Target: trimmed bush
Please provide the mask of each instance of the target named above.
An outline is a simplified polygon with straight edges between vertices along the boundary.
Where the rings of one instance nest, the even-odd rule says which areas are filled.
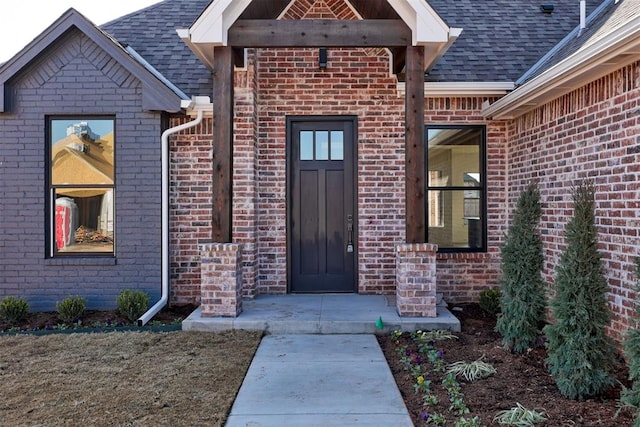
[[[133,323],[143,314],[147,311],[149,303],[149,297],[144,291],[138,290],[125,290],[121,292],[116,301],[119,312]]]
[[[625,340],[623,344],[625,357],[626,357],[629,370],[629,379],[634,382],[631,389],[623,389],[620,400],[623,405],[633,408],[635,412],[635,418],[634,427],[640,426],[640,282],[636,287],[635,311],[636,315],[633,326],[629,328],[625,335]],[[640,280],[640,258],[636,258],[636,278]]]
[[[0,317],[4,321],[10,324],[14,324],[24,320],[29,312],[29,305],[26,300],[20,298],[16,298],[12,296],[6,296],[0,303]]]
[[[82,297],[78,296],[70,296],[65,299],[57,304],[56,307],[59,319],[64,322],[71,323],[75,322],[83,315],[86,305],[86,299]]]
[[[479,297],[479,304],[482,309],[489,314],[494,315],[501,311],[501,305],[500,301],[501,297],[501,292],[499,288],[494,288],[481,291]]]
[[[502,276],[500,281],[502,292],[500,304],[501,314],[497,320],[496,331],[502,335],[504,347],[513,352],[520,353],[533,346],[537,339],[544,321],[546,301],[542,276],[543,258],[542,243],[538,227],[541,214],[540,194],[537,186],[533,181],[520,196],[511,225],[505,237],[505,244],[501,247],[502,259]]]
[[[582,183],[573,190],[574,213],[565,230],[566,246],[556,272],[555,282],[556,294],[550,303],[555,323],[545,326],[544,331],[547,337],[548,365],[551,373],[562,395],[569,398],[581,400],[603,394],[614,382],[610,374],[615,359],[613,342],[606,334],[605,328],[609,324],[611,315],[606,296],[608,288],[598,250],[597,230],[595,226],[594,189],[590,183]]]

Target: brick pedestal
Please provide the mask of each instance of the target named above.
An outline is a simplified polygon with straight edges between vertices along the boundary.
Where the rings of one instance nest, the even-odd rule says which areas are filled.
[[[437,245],[425,243],[417,244],[401,244],[396,247],[396,300],[398,315],[408,317],[436,317],[436,259]]]
[[[224,244],[220,243],[200,244],[201,288],[201,308],[203,317],[236,317],[242,312],[242,245],[233,243]]]

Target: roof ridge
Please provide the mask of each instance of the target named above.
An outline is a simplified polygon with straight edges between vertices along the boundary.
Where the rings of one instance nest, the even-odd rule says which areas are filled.
[[[117,21],[128,19],[130,17],[135,16],[143,12],[147,12],[148,10],[153,9],[170,0],[158,0],[157,2],[143,8],[115,18],[98,26],[100,28],[107,26]]]
[[[516,86],[523,84],[533,75],[537,73],[546,63],[549,59],[556,55],[559,51],[573,40],[581,35],[583,29],[581,28],[579,24],[549,51],[543,56],[515,82]],[[585,24],[587,27],[607,9],[613,2],[617,3],[624,0],[605,0],[585,19]]]

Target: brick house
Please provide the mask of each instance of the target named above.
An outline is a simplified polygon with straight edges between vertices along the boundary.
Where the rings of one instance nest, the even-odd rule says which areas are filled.
[[[638,0],[586,1],[583,16],[578,0],[560,0],[544,7],[527,1],[363,0],[167,0],[99,27],[71,9],[0,69],[0,174],[0,266],[0,295],[25,296],[35,309],[48,310],[68,294],[83,294],[94,308],[110,307],[122,288],[139,288],[165,303],[201,303],[205,315],[238,315],[242,298],[266,294],[342,292],[397,295],[398,311],[405,315],[434,316],[437,292],[449,303],[475,302],[480,291],[498,285],[500,245],[517,197],[530,180],[539,181],[544,209],[545,280],[553,287],[553,273],[564,245],[563,229],[571,214],[571,184],[588,177],[596,183],[598,228],[610,293],[613,334],[626,330],[634,295],[633,259],[640,251],[638,231],[640,150],[640,10]]]

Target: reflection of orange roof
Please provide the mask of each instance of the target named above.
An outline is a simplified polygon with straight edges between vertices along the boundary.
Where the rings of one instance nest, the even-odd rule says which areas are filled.
[[[95,141],[82,139],[76,135],[70,135],[56,142],[52,148],[52,180],[54,185],[65,184],[113,184],[114,165],[113,132]]]

